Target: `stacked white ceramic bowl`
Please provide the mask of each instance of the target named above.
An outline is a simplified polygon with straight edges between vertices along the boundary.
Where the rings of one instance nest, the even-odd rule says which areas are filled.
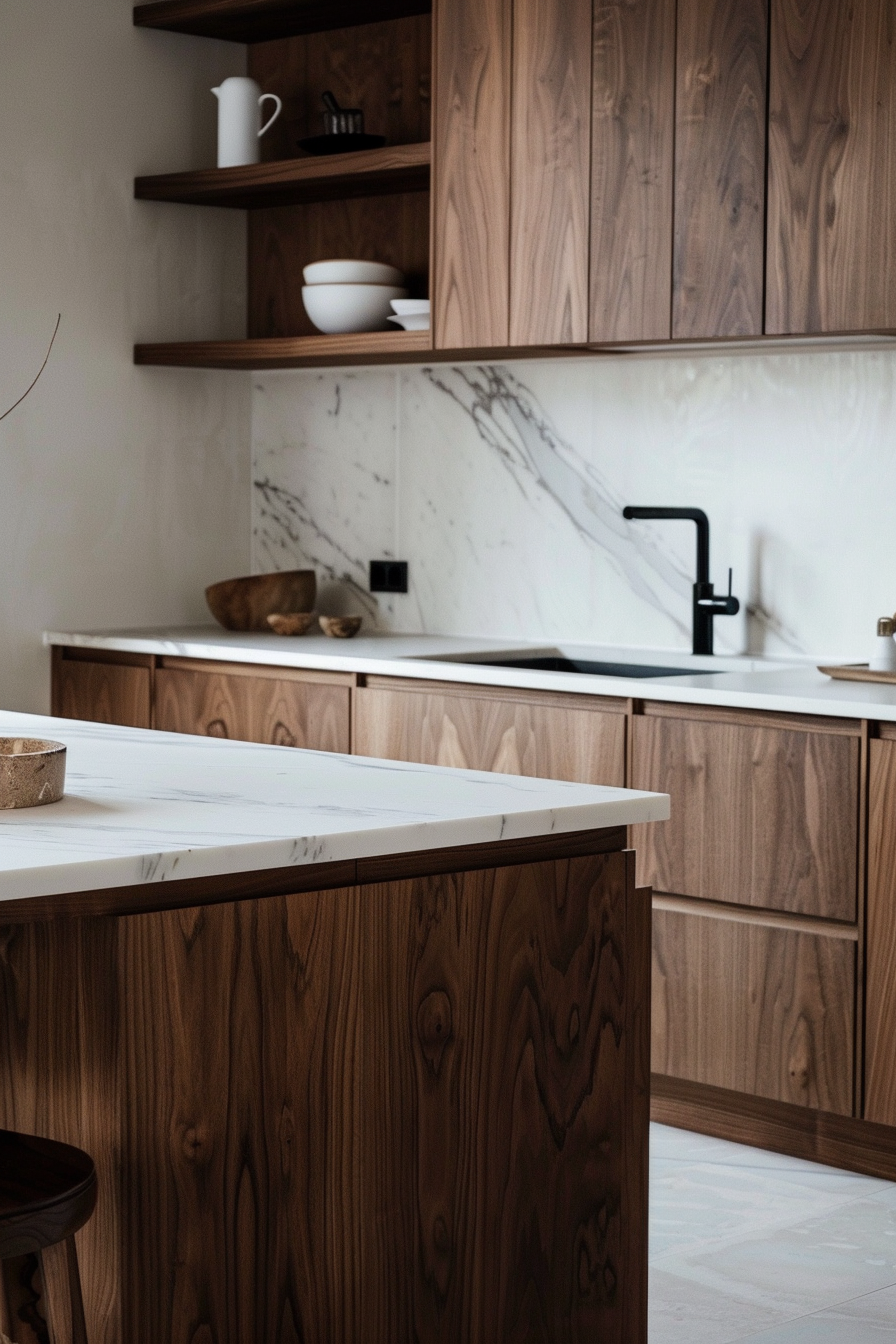
[[[305,309],[311,321],[318,330],[327,334],[343,334],[386,330],[392,302],[405,300],[407,296],[403,274],[394,267],[370,261],[340,259],[323,261],[306,266],[303,273],[305,282],[302,293]]]
[[[423,299],[396,298],[390,303],[395,314],[387,320],[407,331],[425,331],[430,329],[430,300]]]

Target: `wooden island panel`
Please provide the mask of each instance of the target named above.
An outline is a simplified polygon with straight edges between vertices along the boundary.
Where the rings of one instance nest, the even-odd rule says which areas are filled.
[[[658,1074],[847,1116],[853,1115],[856,946],[855,938],[815,935],[808,920],[804,930],[765,926],[759,923],[663,908],[660,901],[654,911],[652,1006],[652,1068]]]
[[[633,843],[639,854],[639,879],[660,892],[849,922],[856,921],[858,896],[860,735],[858,723],[780,718],[782,727],[771,726],[771,716],[724,714],[657,704],[633,719],[633,762],[630,787],[670,793],[673,817],[663,827],[633,827]]]
[[[251,668],[251,674],[226,672],[226,663],[208,671],[177,667],[160,667],[155,674],[154,727],[160,730],[344,753],[350,750],[350,689],[336,678],[331,684],[324,674],[298,674],[282,669]]]
[[[325,1344],[437,1344],[537,1337],[547,1344],[646,1344],[649,898],[635,891],[633,856],[618,852],[111,919],[23,924],[0,931],[0,1126],[13,1124],[90,1148],[105,1176],[100,1206],[80,1241],[91,1342],[118,1343]]]
[[[356,754],[428,764],[624,787],[626,723],[623,701],[601,701],[599,709],[572,696],[527,694],[515,700],[511,691],[477,693],[475,688],[454,689],[441,683],[416,683],[416,689],[406,689],[410,684],[369,677],[367,687],[355,691],[354,750]]]

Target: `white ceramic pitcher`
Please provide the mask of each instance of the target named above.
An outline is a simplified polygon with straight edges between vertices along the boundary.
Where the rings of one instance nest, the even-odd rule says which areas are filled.
[[[260,159],[260,139],[274,123],[282,111],[282,101],[276,94],[262,93],[258,84],[249,77],[228,77],[221,85],[211,90],[218,100],[218,168],[258,163]],[[273,114],[262,127],[261,120],[261,107],[267,99],[277,104]]]

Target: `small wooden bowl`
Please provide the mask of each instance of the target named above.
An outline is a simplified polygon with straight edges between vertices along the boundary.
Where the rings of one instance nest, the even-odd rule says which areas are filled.
[[[345,639],[354,637],[360,629],[362,624],[362,616],[320,616],[319,623],[325,635],[335,638],[341,638]]]
[[[0,811],[41,806],[60,801],[64,794],[66,766],[66,746],[58,742],[47,740],[23,738],[0,738]]]
[[[267,616],[267,623],[274,632],[283,636],[304,636],[317,619],[314,613],[278,613]]]
[[[225,629],[237,631],[267,631],[267,615],[281,613],[304,613],[313,611],[316,599],[316,574],[309,569],[250,576],[219,582],[206,589],[206,599],[213,615]]]

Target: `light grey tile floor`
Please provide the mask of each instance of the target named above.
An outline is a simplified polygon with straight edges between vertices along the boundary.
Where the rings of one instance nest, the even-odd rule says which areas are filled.
[[[732,1344],[736,1341],[782,1344],[896,1344],[896,1185],[662,1126],[651,1126],[650,1235],[650,1344]]]

